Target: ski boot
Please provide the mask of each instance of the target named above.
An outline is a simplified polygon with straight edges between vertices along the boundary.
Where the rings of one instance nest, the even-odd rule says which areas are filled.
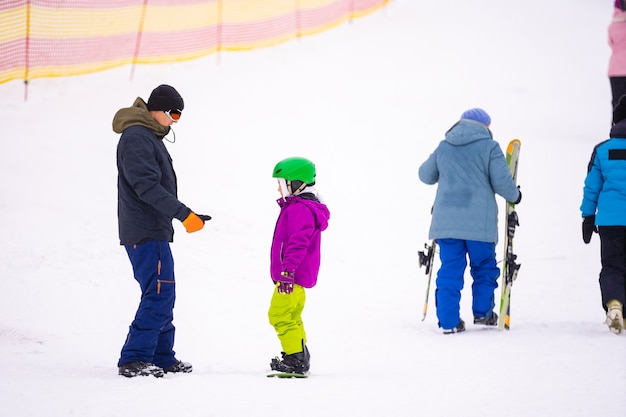
[[[443,333],[446,334],[450,334],[459,333],[465,331],[465,324],[463,320],[461,319],[459,323],[456,327],[449,329],[443,329]]]
[[[285,352],[281,352],[282,359],[277,357],[276,357],[271,360],[270,367],[272,370],[284,373],[295,373],[304,375],[310,369],[310,355],[307,347],[303,344],[303,351],[292,354],[286,354]]]
[[[614,299],[607,303],[607,312],[606,323],[611,331],[616,334],[622,333],[624,326],[622,303],[619,301]]]
[[[188,373],[192,372],[193,368],[192,369],[192,364],[187,362],[183,362],[179,360],[177,360],[177,362],[170,366],[164,369],[164,373]]]
[[[129,378],[139,376],[153,376],[159,378],[164,376],[164,370],[161,368],[151,363],[145,362],[132,362],[119,366],[119,375]]]
[[[491,316],[479,317],[474,317],[474,323],[475,325],[496,326],[498,322],[498,316],[495,312],[491,312]]]

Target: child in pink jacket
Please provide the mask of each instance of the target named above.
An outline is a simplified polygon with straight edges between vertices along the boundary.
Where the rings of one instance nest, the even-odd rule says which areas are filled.
[[[608,71],[612,93],[612,107],[615,108],[621,96],[626,94],[626,3],[619,0],[616,0],[612,21],[608,29],[608,42],[611,48],[612,53],[610,57]]]
[[[306,296],[305,289],[315,286],[320,265],[321,232],[327,228],[330,215],[328,208],[321,202],[314,187],[316,173],[314,164],[306,158],[292,157],[280,161],[274,168],[273,175],[278,181],[281,198],[277,200],[281,210],[275,228],[271,249],[270,273],[275,286],[268,313],[269,322],[275,329],[282,346],[282,358],[275,357],[270,364],[272,370],[284,373],[304,374],[309,370],[310,356],[306,343],[306,335],[301,315],[305,305]]]

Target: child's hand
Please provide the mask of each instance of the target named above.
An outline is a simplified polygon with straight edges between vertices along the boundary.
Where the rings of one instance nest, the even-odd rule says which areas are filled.
[[[294,272],[283,271],[281,274],[281,279],[277,283],[277,289],[278,293],[287,295],[292,293],[293,289],[294,281]]]
[[[582,234],[584,243],[586,244],[590,243],[591,238],[593,233],[598,231],[598,230],[595,224],[595,215],[590,216],[583,217],[582,230]]]
[[[278,289],[278,293],[287,295],[292,293],[293,289],[293,283],[279,282],[277,284]]]

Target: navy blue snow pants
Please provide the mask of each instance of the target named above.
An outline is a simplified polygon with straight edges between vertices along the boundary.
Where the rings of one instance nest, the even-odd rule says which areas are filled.
[[[607,311],[607,303],[614,299],[620,301],[622,305],[626,305],[626,227],[622,226],[599,226],[599,233],[601,241],[601,256],[602,268],[600,273],[599,282],[601,291],[602,305],[605,311]]]
[[[175,329],[172,323],[175,293],[174,262],[168,241],[161,241],[151,240],[140,244],[125,246],[128,255],[133,268],[134,276],[141,288],[141,300],[133,322],[130,327],[125,344],[122,348],[118,366],[132,362],[142,361],[152,363],[162,368],[166,368],[176,363],[175,354],[173,347],[174,343]]]
[[[495,255],[495,243],[455,239],[437,239],[437,243],[440,249],[441,266],[437,274],[436,285],[436,307],[439,326],[445,329],[452,329],[460,323],[460,309],[461,291],[464,285],[464,274],[467,264],[467,255],[469,255],[470,263],[470,273],[473,279],[472,290],[472,310],[475,317],[490,317],[495,306],[494,297],[494,292],[498,285],[497,281],[500,271],[497,265]]]

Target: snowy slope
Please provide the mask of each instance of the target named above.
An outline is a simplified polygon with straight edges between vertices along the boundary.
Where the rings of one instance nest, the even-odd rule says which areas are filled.
[[[138,67],[132,82],[129,67],[87,76],[32,81],[27,104],[19,81],[0,85],[0,109],[5,121],[0,158],[0,215],[4,237],[0,243],[0,364],[0,416],[262,416],[296,414],[302,416],[573,416],[622,415],[626,402],[626,338],[611,334],[604,325],[598,285],[599,241],[596,235],[588,246],[581,243],[579,206],[586,166],[594,144],[606,138],[610,123],[610,93],[606,70],[609,52],[605,37],[613,2],[576,0],[566,4],[536,0],[515,3],[478,0],[471,2],[397,0],[381,11],[324,33],[267,49],[222,55],[174,65]],[[492,131],[503,147],[515,136],[523,140],[518,178],[524,193],[515,245],[522,265],[512,298],[512,330],[506,333],[470,327],[463,335],[443,336],[437,326],[433,302],[426,321],[420,321],[426,281],[415,254],[426,241],[435,188],[419,183],[417,169],[465,108],[484,107],[493,118]],[[177,142],[168,145],[179,179],[179,198],[194,210],[214,216],[204,231],[189,236],[177,221],[173,248],[177,271],[177,356],[194,364],[193,374],[128,380],[117,376],[116,361],[140,296],[127,257],[117,240],[115,151],[118,137],[111,130],[112,115],[161,83],[173,84],[186,99],[185,113],[176,129]],[[273,380],[263,376],[280,347],[266,316],[272,289],[268,276],[269,244],[278,211],[276,185],[270,174],[276,161],[290,155],[306,155],[318,164],[318,187],[331,210],[331,223],[323,238],[323,263],[318,286],[310,291],[304,316],[312,358],[312,377],[306,380]],[[470,293],[465,291],[461,313],[470,320]]]

